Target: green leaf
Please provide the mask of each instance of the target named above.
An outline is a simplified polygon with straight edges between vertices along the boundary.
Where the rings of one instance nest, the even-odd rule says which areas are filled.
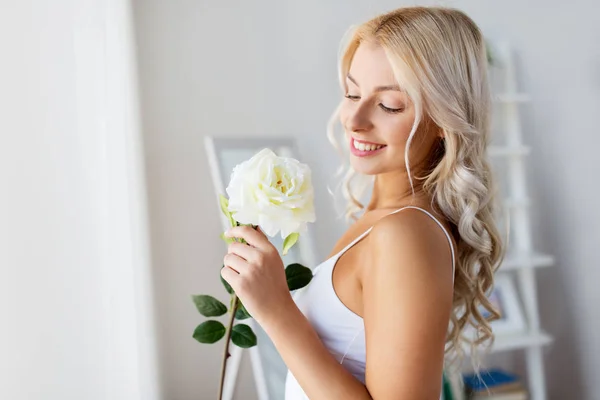
[[[229,212],[228,206],[229,202],[227,198],[221,194],[219,194],[219,199],[220,207],[222,212],[229,220],[230,224],[232,227],[236,226],[236,223],[232,216],[230,210]]]
[[[302,265],[297,263],[293,263],[288,266],[285,270],[287,283],[290,291],[302,288],[309,284],[313,276],[312,271],[308,268]]]
[[[230,213],[228,209],[228,200],[224,195],[220,194],[219,195],[219,201],[221,210],[224,215],[229,218],[230,217]]]
[[[255,346],[257,343],[257,337],[249,326],[245,324],[237,324],[232,328],[231,337],[232,342],[239,347],[244,348],[249,348]]]
[[[287,253],[293,246],[298,240],[299,236],[299,233],[294,232],[289,235],[284,239],[283,246],[283,255],[286,255]]]
[[[233,290],[226,280],[221,276],[220,275],[220,279],[227,292],[230,294],[233,294],[234,291]],[[224,269],[224,264],[223,267]]]
[[[251,318],[251,316],[245,308],[243,304],[238,299],[238,306],[236,310],[235,318],[239,320],[243,320],[249,318]]]
[[[208,317],[212,317],[224,315],[227,311],[227,307],[221,302],[215,298],[211,296],[207,295],[192,295],[192,299],[196,306],[199,312],[204,316]]]
[[[228,245],[234,242],[235,242],[235,238],[227,237],[226,238],[223,231],[220,235],[220,238],[225,241]]]
[[[217,321],[213,320],[208,320],[197,326],[193,334],[193,338],[202,343],[210,344],[214,343],[218,341],[225,335],[226,331],[225,326],[221,323]]]

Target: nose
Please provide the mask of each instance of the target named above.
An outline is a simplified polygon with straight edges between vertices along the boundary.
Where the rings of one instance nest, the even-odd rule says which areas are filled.
[[[355,132],[366,131],[370,130],[373,126],[368,108],[366,104],[354,104],[354,106],[349,108],[346,112],[345,119],[342,123],[348,132]]]

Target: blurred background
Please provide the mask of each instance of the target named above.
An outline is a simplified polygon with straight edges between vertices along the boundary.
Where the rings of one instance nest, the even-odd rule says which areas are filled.
[[[302,161],[310,165],[314,175],[318,229],[312,229],[317,259],[324,259],[347,226],[337,218],[326,187],[340,161],[325,135],[326,122],[340,99],[336,67],[339,42],[348,27],[396,7],[417,4],[455,6],[471,16],[490,40],[507,40],[513,47],[519,88],[532,99],[520,108],[523,140],[531,149],[526,168],[533,246],[555,257],[555,266],[535,271],[540,325],[554,340],[542,349],[548,399],[600,399],[597,375],[600,365],[600,208],[600,169],[598,165],[600,98],[600,5],[594,0],[553,1],[473,0],[436,2],[323,0],[286,1],[92,0],[5,0],[0,3],[0,184],[0,400],[70,399],[188,400],[214,398],[217,392],[222,345],[202,346],[190,337],[200,320],[189,295],[206,292],[226,301],[217,276],[226,247],[217,234],[222,230],[204,144],[205,136],[296,137]],[[246,357],[242,362],[234,399],[257,399],[251,364]],[[499,364],[526,376],[524,354],[512,351],[493,356]]]

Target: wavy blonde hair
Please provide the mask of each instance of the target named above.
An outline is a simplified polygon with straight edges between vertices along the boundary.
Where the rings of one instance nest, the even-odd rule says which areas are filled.
[[[341,50],[339,62],[340,85],[345,90],[345,81],[354,55],[360,43],[367,40],[379,44],[385,50],[397,80],[407,92],[415,107],[415,120],[407,143],[405,155],[407,171],[414,194],[413,177],[410,171],[408,155],[411,141],[420,123],[433,122],[443,133],[444,138],[433,152],[434,160],[426,175],[415,179],[423,180],[423,189],[432,197],[432,202],[452,225],[457,243],[453,304],[445,351],[463,359],[465,343],[470,345],[473,357],[482,343],[492,345],[494,337],[489,321],[499,318],[499,314],[488,299],[494,280],[494,273],[504,257],[504,246],[494,219],[495,203],[495,189],[486,150],[490,134],[491,99],[487,73],[487,52],[482,34],[476,24],[464,13],[454,9],[434,7],[410,7],[398,9],[376,17],[350,30]],[[351,182],[358,174],[349,166],[343,180],[344,197],[347,201],[346,218],[355,220],[364,207],[359,198],[366,188],[365,181],[356,193]],[[341,151],[334,134],[334,126],[339,119],[340,106],[329,121],[328,136],[334,147]],[[474,328],[474,335],[464,335],[468,325]],[[487,319],[481,314],[484,309],[491,315]]]

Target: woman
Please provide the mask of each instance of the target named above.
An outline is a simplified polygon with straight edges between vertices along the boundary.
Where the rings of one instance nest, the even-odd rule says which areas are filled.
[[[498,316],[486,296],[493,283],[493,273],[503,256],[503,246],[493,219],[493,190],[486,152],[489,133],[490,99],[486,70],[486,50],[481,31],[467,15],[453,9],[416,7],[399,9],[375,18],[355,28],[342,54],[339,73],[345,97],[335,115],[341,122],[350,151],[350,172],[345,179],[349,204],[347,216],[356,220],[335,246],[330,257],[316,268],[313,281],[292,298],[286,286],[282,260],[262,232],[246,227],[232,228],[227,235],[244,238],[251,246],[232,243],[221,273],[236,291],[244,305],[267,332],[289,369],[286,385],[286,399],[439,399],[445,355],[460,355],[465,339],[462,334],[468,324],[474,325],[478,344],[493,338],[489,323],[480,315],[481,307]],[[348,185],[355,173],[374,177],[370,202],[364,207]]]

